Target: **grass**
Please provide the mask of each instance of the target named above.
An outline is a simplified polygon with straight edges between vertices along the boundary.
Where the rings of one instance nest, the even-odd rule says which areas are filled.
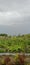
[[[26,57],[24,55],[19,55],[17,54],[18,51],[19,53],[23,52],[23,53],[30,53],[30,34],[26,34],[26,35],[25,34],[24,35],[18,35],[18,36],[8,36],[7,34],[0,34],[0,53],[3,53],[4,52],[5,53],[6,52],[7,53],[7,52],[12,52],[13,53],[15,52],[16,54],[15,56],[0,56],[0,65],[30,65],[30,62],[28,63],[28,62],[25,62],[27,60],[27,58],[30,58],[30,56],[27,57],[27,56]],[[24,60],[26,60],[24,61]],[[22,64],[23,63],[23,64]]]
[[[5,34],[3,35],[4,34],[0,34],[0,53],[3,52],[23,52],[30,53],[30,34],[23,35],[13,36],[9,36]]]

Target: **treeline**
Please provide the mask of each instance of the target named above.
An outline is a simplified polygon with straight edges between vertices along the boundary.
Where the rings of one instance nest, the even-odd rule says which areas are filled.
[[[0,34],[0,36],[8,36],[8,34]]]
[[[0,36],[8,36],[12,37],[10,36],[17,37],[22,37],[26,36],[30,37],[30,34],[24,34],[20,35],[22,34],[15,35],[11,35],[3,33],[1,33]]]

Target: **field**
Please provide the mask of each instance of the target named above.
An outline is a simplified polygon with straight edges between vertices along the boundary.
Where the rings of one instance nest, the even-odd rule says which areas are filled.
[[[25,56],[25,52],[26,54],[30,53],[30,34],[20,35],[16,36],[12,36],[5,34],[0,34],[0,54],[5,53],[11,53],[16,55],[0,55],[0,65],[30,65],[30,55],[26,56],[28,55]],[[20,53],[23,53],[23,55],[20,55]]]
[[[18,52],[18,53],[22,52],[26,53],[24,52],[29,53],[30,53],[30,34],[21,35],[15,36],[10,36],[9,34],[9,36],[6,34],[0,34],[0,53],[7,52],[5,53],[9,52],[13,52],[11,53],[16,52],[14,53]]]

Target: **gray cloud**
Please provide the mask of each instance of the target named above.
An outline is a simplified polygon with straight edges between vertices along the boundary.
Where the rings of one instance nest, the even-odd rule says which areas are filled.
[[[7,11],[12,11],[17,10],[23,7],[24,3],[23,5],[24,0],[23,1],[21,0],[0,0],[0,8],[2,8],[2,10]]]
[[[3,27],[1,28],[1,26],[0,27],[1,29],[3,28],[3,30],[4,30],[4,28],[5,28],[5,31],[9,33],[11,31],[12,32],[14,31],[15,32],[17,33],[17,32],[20,33],[21,32],[21,33],[27,33],[27,32],[30,33],[29,28],[30,28],[30,0],[0,0],[0,25],[5,25],[6,27],[4,27],[4,28]],[[10,29],[9,29],[9,27],[7,27],[7,26],[10,26]],[[8,28],[7,31],[6,31],[6,28]],[[15,26],[13,27],[13,26]],[[7,26],[6,26],[7,25]],[[9,29],[9,30],[8,29]],[[15,30],[14,29],[15,29]],[[10,31],[9,30],[10,30]],[[12,30],[13,30],[13,31]],[[17,31],[16,31],[17,30]],[[2,31],[1,31],[2,32]],[[4,31],[3,32],[4,32]],[[9,32],[8,32],[9,31]],[[29,32],[28,31],[29,31]]]

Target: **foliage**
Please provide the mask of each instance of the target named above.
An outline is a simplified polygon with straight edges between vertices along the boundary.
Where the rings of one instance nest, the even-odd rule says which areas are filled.
[[[30,53],[30,34],[23,35],[13,36],[9,36],[6,34],[0,34],[0,53],[3,52],[16,52],[14,53],[19,52],[17,53],[23,52]]]

